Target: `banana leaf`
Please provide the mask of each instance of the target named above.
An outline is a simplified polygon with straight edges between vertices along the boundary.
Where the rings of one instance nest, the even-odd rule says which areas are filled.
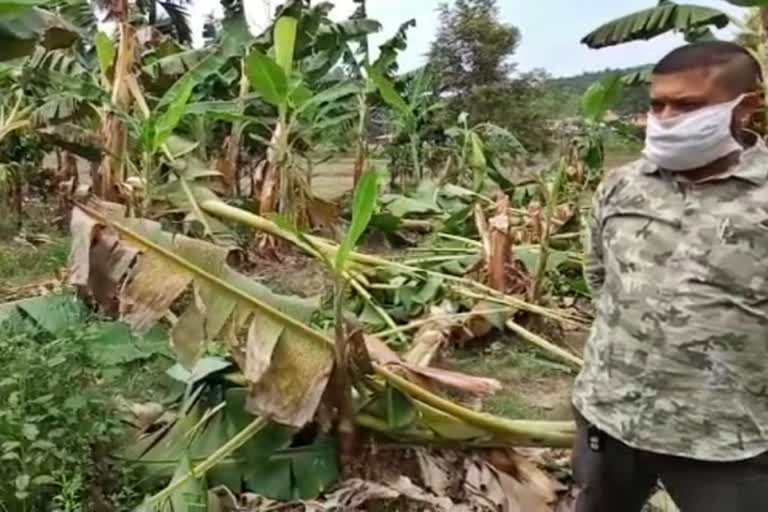
[[[111,245],[115,250],[130,247],[139,252],[136,264],[125,272],[121,279],[114,280],[120,318],[139,333],[147,331],[167,316],[183,296],[189,297],[171,331],[172,346],[183,365],[192,367],[211,342],[224,341],[241,369],[268,362],[267,367],[252,375],[258,379],[251,382],[250,410],[280,423],[299,427],[312,419],[330,375],[333,356],[324,339],[305,325],[318,306],[317,301],[277,295],[262,285],[233,270],[226,261],[233,249],[162,231],[160,224],[141,219],[126,218],[119,207],[100,204],[101,210],[82,205],[74,209],[72,217],[73,246],[71,284],[85,288],[90,283],[103,281],[107,277],[91,275],[95,266],[91,260],[92,246],[109,233],[119,233],[119,244]],[[263,337],[246,334],[260,331],[270,321],[279,324],[276,341],[268,346],[262,345]]]

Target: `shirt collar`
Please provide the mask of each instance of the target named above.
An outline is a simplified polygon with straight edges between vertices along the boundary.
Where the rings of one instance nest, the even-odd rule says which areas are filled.
[[[730,178],[736,178],[745,180],[757,186],[768,183],[768,148],[762,139],[758,139],[756,143],[751,147],[743,151],[740,156],[739,162],[724,173],[707,179],[702,181],[718,181]],[[645,174],[653,174],[659,171],[658,167],[646,159],[644,159],[640,170]],[[680,177],[684,177],[684,173],[679,173]]]

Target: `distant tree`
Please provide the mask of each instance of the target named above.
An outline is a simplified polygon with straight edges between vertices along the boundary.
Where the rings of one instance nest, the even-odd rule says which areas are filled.
[[[448,114],[456,116],[463,112],[468,113],[471,124],[489,121],[513,132],[530,151],[537,151],[546,147],[546,117],[535,100],[539,88],[543,83],[540,73],[515,76],[516,67],[512,60],[521,38],[519,30],[514,25],[503,23],[499,18],[499,8],[496,0],[456,0],[453,6],[443,2],[438,9],[439,27],[429,53],[429,65],[435,77],[437,92],[447,100]]]
[[[440,73],[440,86],[441,92],[461,94],[471,90],[474,86],[487,86],[505,82],[516,67],[509,61],[520,41],[520,32],[515,26],[500,23],[496,0],[457,0],[453,7],[444,3],[439,6],[439,28],[430,53],[430,62]]]

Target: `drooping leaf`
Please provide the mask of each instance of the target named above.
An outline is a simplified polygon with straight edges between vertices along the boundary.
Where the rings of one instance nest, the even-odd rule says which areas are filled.
[[[408,30],[416,26],[416,19],[410,19],[400,25],[394,36],[379,46],[379,55],[372,66],[385,73],[396,71],[397,67],[397,56],[399,52],[404,51],[407,47],[407,36]]]
[[[139,332],[145,332],[169,312],[170,308],[192,284],[196,297],[179,318],[172,334],[173,343],[183,347],[183,354],[200,354],[203,342],[225,340],[238,364],[244,366],[242,333],[250,328],[257,329],[265,317],[281,325],[284,331],[272,349],[271,358],[268,353],[259,355],[271,363],[259,382],[252,382],[248,405],[250,410],[287,425],[302,426],[313,417],[329,377],[333,362],[333,353],[329,340],[305,325],[317,306],[315,301],[275,295],[260,284],[236,272],[225,263],[229,249],[186,237],[163,232],[158,224],[140,219],[131,219],[80,205],[73,213],[73,262],[88,260],[88,243],[96,226],[102,225],[119,233],[121,243],[137,248],[141,253],[138,263],[132,268],[120,293],[120,310],[122,318]],[[181,328],[182,320],[193,326],[204,325],[204,329]],[[83,220],[83,215],[90,219],[90,223]]]
[[[286,76],[290,76],[293,70],[294,48],[295,48],[297,27],[297,19],[285,16],[278,19],[275,24],[274,33],[274,41],[275,59],[277,63],[282,69]]]
[[[245,68],[248,79],[255,92],[262,96],[265,100],[273,105],[278,106],[284,105],[288,97],[288,83],[286,74],[280,66],[273,60],[258,50],[254,50],[246,59]]]
[[[99,134],[72,122],[68,122],[57,124],[52,124],[54,119],[45,114],[52,114],[57,115],[59,111],[53,113],[49,112],[36,112],[35,120],[43,124],[47,118],[46,127],[37,129],[37,133],[41,135],[44,141],[64,149],[89,161],[96,162],[100,160],[104,150],[103,145],[103,141]]]
[[[397,92],[392,82],[383,75],[380,70],[374,67],[369,67],[368,70],[369,75],[385,102],[395,109],[401,114],[410,117],[414,116],[411,109],[403,98]]]
[[[345,268],[349,255],[352,251],[368,225],[370,221],[376,206],[376,199],[378,188],[378,175],[374,172],[368,172],[361,179],[354,193],[351,225],[339,247],[336,257],[335,265],[337,272],[341,272]]]
[[[302,103],[296,110],[296,114],[299,114],[307,109],[329,103],[333,103],[342,98],[356,94],[359,90],[359,85],[352,82],[342,82],[312,96]]]
[[[687,4],[677,4],[673,2],[662,2],[658,6],[632,13],[602,25],[584,37],[581,42],[591,48],[600,48],[638,40],[647,40],[668,32],[676,30],[684,33],[711,25],[719,29],[726,27],[730,21],[729,16],[721,10],[703,6]]]
[[[24,65],[32,68],[41,73],[48,74],[52,80],[63,82],[61,84],[68,93],[78,93],[84,98],[91,95],[85,90],[88,83],[75,78],[79,78],[86,73],[85,67],[83,67],[76,52],[69,48],[50,50],[39,45]],[[66,83],[62,78],[67,77]]]
[[[80,120],[88,117],[87,114],[95,114],[95,111],[89,103],[76,96],[66,93],[50,94],[45,102],[34,110],[31,118],[33,126],[37,127],[44,126],[48,126],[77,119]]]
[[[164,106],[169,102],[178,97],[180,92],[190,81],[195,84],[200,83],[212,75],[218,72],[227,62],[232,57],[238,54],[239,49],[236,45],[221,44],[208,51],[205,57],[200,60],[167,90],[156,108],[160,108]]]

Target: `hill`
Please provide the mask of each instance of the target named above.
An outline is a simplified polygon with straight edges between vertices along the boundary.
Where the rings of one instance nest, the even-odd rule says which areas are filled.
[[[580,98],[592,83],[605,79],[613,75],[625,75],[641,71],[648,68],[648,66],[639,66],[621,69],[607,69],[595,72],[586,72],[575,76],[559,78],[553,78],[547,81],[548,88],[555,94],[563,98],[564,115],[574,115],[579,114]],[[648,100],[648,85],[637,85],[626,88],[622,100],[616,109],[617,114],[625,115],[640,113],[647,110]]]

